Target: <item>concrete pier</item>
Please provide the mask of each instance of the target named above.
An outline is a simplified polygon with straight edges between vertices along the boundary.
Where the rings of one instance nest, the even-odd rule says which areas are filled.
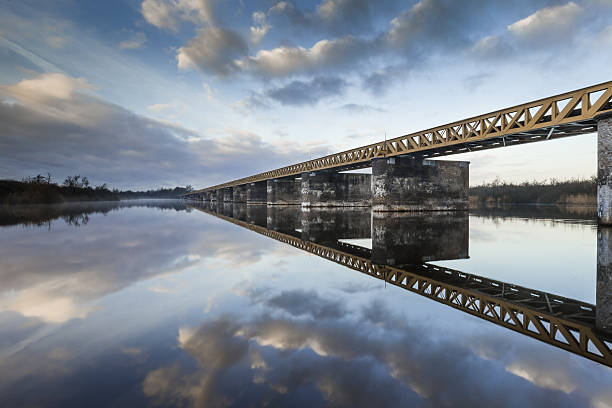
[[[612,227],[604,226],[599,226],[597,233],[597,248],[596,303],[596,327],[601,330],[612,331]]]
[[[468,258],[469,242],[469,220],[467,212],[448,211],[431,213],[395,212],[387,214],[383,213],[372,213],[372,263],[395,266],[410,264],[419,264],[425,262]]]
[[[207,198],[210,202],[214,202],[217,201],[218,195],[218,191],[216,190],[212,190],[207,192]]]
[[[260,181],[262,182],[248,183],[247,186],[247,204],[267,204],[267,181]]]
[[[267,205],[298,205],[302,203],[301,190],[301,179],[291,176],[293,177],[279,178],[267,180]]]
[[[246,203],[247,201],[247,185],[239,185],[233,187],[233,202],[238,203]]]
[[[333,170],[324,170],[322,171],[302,173],[301,194],[302,192],[302,206],[307,207],[336,207],[359,206],[370,206],[371,202],[371,174],[339,173]]]
[[[227,203],[229,202],[233,202],[233,188],[231,187],[227,187],[220,190],[222,193],[222,201]]]
[[[608,114],[597,118],[598,140],[598,164],[597,187],[598,217],[598,223],[602,225],[612,225],[612,115]]]
[[[468,209],[469,162],[455,161],[424,160],[405,157],[393,157],[376,159],[372,160],[372,208],[374,212],[389,211],[451,211]]]

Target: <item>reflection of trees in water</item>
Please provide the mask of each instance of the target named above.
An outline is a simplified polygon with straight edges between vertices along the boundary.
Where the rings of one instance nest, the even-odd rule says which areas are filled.
[[[87,214],[71,214],[69,215],[65,215],[61,217],[66,223],[66,224],[78,227],[82,225],[86,225],[89,221],[89,215]]]
[[[496,223],[503,219],[516,218],[528,221],[549,220],[553,221],[562,220],[566,223],[591,224],[595,222],[597,218],[597,208],[594,206],[555,205],[527,205],[479,206],[475,208],[470,208],[470,215],[473,215],[489,219]]]
[[[135,200],[133,201],[105,202],[84,202],[57,204],[41,205],[6,206],[0,208],[0,226],[7,226],[18,225],[42,227],[46,226],[51,229],[51,221],[62,218],[66,224],[77,227],[86,225],[89,221],[89,216],[93,214],[99,214],[106,215],[111,212],[130,207],[138,207],[153,208],[165,211],[166,210],[185,211],[186,209],[184,202],[177,200]]]

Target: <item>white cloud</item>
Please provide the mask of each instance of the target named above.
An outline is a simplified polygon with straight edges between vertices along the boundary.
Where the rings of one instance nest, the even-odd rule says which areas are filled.
[[[267,33],[271,27],[270,25],[263,25],[261,26],[251,26],[250,29],[251,36],[250,39],[253,44],[258,44],[263,38]]]
[[[356,56],[364,52],[363,42],[354,36],[347,36],[333,40],[321,40],[314,44],[311,48],[283,46],[268,50],[261,50],[253,57],[249,57],[236,62],[239,67],[266,75],[279,76],[286,76],[305,71],[329,67],[335,64],[348,64],[353,61]]]
[[[45,42],[50,46],[54,48],[59,49],[64,48],[68,41],[68,39],[64,37],[55,35],[50,36],[45,38]]]
[[[25,79],[12,86],[8,86],[0,87],[0,93],[8,93],[22,102],[44,101],[50,98],[65,100],[72,98],[76,91],[96,89],[93,85],[89,83],[83,78],[73,78],[60,73],[46,73],[34,79]]]
[[[199,69],[205,71],[212,72],[219,75],[226,75],[236,70],[235,59],[247,54],[248,50],[248,46],[240,36],[232,30],[215,27],[209,27],[198,30],[198,34],[186,45],[179,48],[176,56],[179,69]]]
[[[600,33],[599,36],[600,41],[605,45],[607,45],[612,46],[612,25],[605,27]]]
[[[206,95],[209,100],[213,99],[217,93],[217,90],[213,88],[208,84],[205,82],[204,81],[202,85]]]
[[[272,26],[266,23],[266,14],[261,11],[255,11],[252,15],[254,25],[250,27],[250,39],[253,44],[257,45],[263,38],[267,33]]]
[[[252,18],[254,22],[254,23],[262,25],[263,24],[265,24],[265,20],[266,16],[264,12],[260,11],[256,11],[252,13]]]
[[[175,31],[178,29],[180,20],[188,21],[197,24],[205,23],[212,24],[214,21],[214,12],[210,0],[144,0],[141,4],[141,11],[146,21],[159,28],[169,29]]]
[[[541,9],[527,17],[512,24],[507,27],[510,33],[520,38],[526,39],[530,39],[538,41],[540,37],[550,38],[552,36],[563,34],[567,34],[567,30],[571,29],[579,16],[583,10],[580,6],[573,2],[569,2],[567,5],[549,7]]]
[[[556,369],[551,370],[550,367],[544,367],[526,362],[512,362],[506,367],[506,371],[518,376],[530,382],[539,387],[547,389],[562,391],[566,393],[570,393],[578,387],[570,377],[568,371],[557,367]]]
[[[146,37],[144,33],[139,32],[134,34],[131,39],[127,40],[125,40],[119,43],[119,48],[124,49],[136,49],[142,46],[146,41]]]
[[[165,110],[170,109],[174,107],[174,104],[152,104],[154,105],[147,106],[147,110],[149,110],[153,112],[160,112]]]
[[[473,45],[470,51],[480,57],[485,57],[490,58],[507,56],[512,52],[512,48],[505,42],[504,38],[497,36],[486,36],[481,39]]]
[[[174,4],[163,0],[144,0],[141,5],[141,11],[146,21],[159,28],[164,28],[174,30],[178,29],[178,23],[173,5]]]

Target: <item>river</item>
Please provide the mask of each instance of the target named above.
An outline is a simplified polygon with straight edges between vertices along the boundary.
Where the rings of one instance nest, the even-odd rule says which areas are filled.
[[[298,207],[264,207],[232,204],[213,206],[167,200],[10,207],[0,210],[0,407],[42,406],[57,407],[140,406],[332,406],[607,407],[612,406],[612,370],[608,364],[500,324],[480,313],[446,303],[427,291],[402,287],[401,276],[454,288],[506,300],[509,288],[549,299],[550,314],[591,327],[597,298],[597,226],[593,208],[524,207],[456,213],[375,215],[367,209],[303,210]],[[582,309],[585,316],[557,313],[556,299]],[[532,305],[509,297],[509,305]]]

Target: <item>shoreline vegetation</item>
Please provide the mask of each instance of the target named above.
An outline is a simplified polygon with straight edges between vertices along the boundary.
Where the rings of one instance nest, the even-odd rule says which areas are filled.
[[[53,204],[69,202],[106,201],[114,201],[145,198],[156,199],[179,198],[181,194],[191,191],[191,186],[170,188],[162,188],[155,190],[139,191],[111,189],[105,184],[93,187],[86,178],[79,175],[67,177],[61,185],[51,182],[51,174],[41,175],[25,178],[20,181],[14,180],[0,180],[0,205],[47,204]]]
[[[572,179],[564,181],[560,181],[553,179],[541,182],[534,181],[530,182],[514,183],[503,182],[498,179],[490,183],[469,187],[469,201],[470,207],[493,207],[514,204],[547,204],[581,206],[597,206],[597,181],[596,176],[588,179]]]
[[[79,175],[67,177],[61,185],[51,182],[51,175],[46,176],[40,175],[19,180],[0,180],[0,205],[45,204],[85,201],[115,201],[131,199],[171,199],[178,198],[183,194],[192,190],[192,186],[169,188],[162,188],[155,190],[139,191],[111,189],[105,184],[97,186],[91,186],[87,178]],[[470,187],[469,192],[469,203],[471,208],[492,207],[515,204],[547,204],[581,206],[595,206],[597,202],[597,184],[596,177],[586,179],[575,179],[560,181],[554,179],[541,182],[506,183],[498,179],[492,182]]]

